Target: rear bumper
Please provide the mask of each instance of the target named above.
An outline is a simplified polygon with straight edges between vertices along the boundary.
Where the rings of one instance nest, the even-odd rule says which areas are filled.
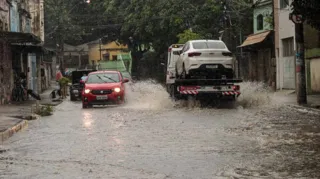
[[[190,67],[187,73],[192,76],[208,76],[208,75],[213,79],[221,79],[223,75],[224,76],[228,79],[232,79],[233,77],[233,70],[230,66],[230,68],[226,68],[224,65],[220,64],[203,64],[199,66],[190,66]],[[207,68],[207,65],[216,65],[219,67],[213,69]]]
[[[237,91],[224,91],[214,92],[210,91],[206,92],[201,92],[190,90],[186,91],[180,91],[179,97],[184,99],[185,98],[189,97],[187,96],[192,96],[196,98],[196,99],[203,100],[212,100],[217,99],[230,100],[234,100],[241,95],[241,92]]]

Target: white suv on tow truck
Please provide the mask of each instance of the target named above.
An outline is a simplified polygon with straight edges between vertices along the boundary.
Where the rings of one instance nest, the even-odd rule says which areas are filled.
[[[175,67],[176,71],[176,77],[182,79],[187,79],[192,77],[210,79],[233,79],[233,62],[232,53],[228,49],[224,42],[220,40],[191,40],[186,43],[181,51],[179,51],[173,53],[180,56],[176,61]]]

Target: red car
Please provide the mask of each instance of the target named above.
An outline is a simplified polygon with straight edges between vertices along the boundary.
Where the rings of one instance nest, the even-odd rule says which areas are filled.
[[[121,104],[125,102],[125,88],[124,84],[128,82],[129,82],[129,80],[125,78],[123,78],[122,74],[118,71],[97,71],[89,74],[85,82],[85,86],[83,91],[82,92],[82,107],[85,108],[89,108],[95,105],[119,104]]]

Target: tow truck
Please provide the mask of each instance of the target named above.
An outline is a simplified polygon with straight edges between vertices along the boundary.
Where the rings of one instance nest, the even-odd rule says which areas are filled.
[[[227,78],[227,77],[223,75],[218,79],[209,79],[206,77],[195,77],[192,79],[185,79],[177,78],[176,71],[176,60],[179,56],[179,53],[184,46],[181,44],[174,44],[169,47],[168,52],[167,70],[166,83],[167,91],[174,100],[183,100],[192,99],[199,100],[201,104],[205,104],[211,101],[228,101],[235,102],[240,95],[241,94],[240,89],[240,85],[237,84],[242,82],[242,79],[231,78]]]

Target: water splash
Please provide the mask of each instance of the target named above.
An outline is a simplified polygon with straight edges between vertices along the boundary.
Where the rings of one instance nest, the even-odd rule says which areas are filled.
[[[264,106],[271,105],[272,103],[272,94],[271,89],[264,84],[265,83],[257,82],[244,82],[240,84],[241,90],[241,94],[238,99],[237,104],[242,107],[245,108],[259,107]]]
[[[172,109],[175,105],[174,101],[171,100],[169,95],[164,87],[158,83],[152,80],[148,80],[146,81],[142,81],[134,83],[130,83],[126,86],[127,88],[127,102],[126,107],[141,109]]]
[[[153,109],[155,110],[181,108],[195,109],[199,109],[201,105],[199,101],[196,101],[191,99],[187,100],[173,101],[170,97],[165,88],[160,84],[155,81],[150,80],[133,83],[130,83],[126,86],[127,90],[127,102],[126,107],[138,109]],[[241,108],[248,108],[259,107],[268,105],[272,104],[273,99],[271,90],[262,83],[256,82],[244,82],[240,84],[241,88],[241,94],[237,101],[237,106]]]

